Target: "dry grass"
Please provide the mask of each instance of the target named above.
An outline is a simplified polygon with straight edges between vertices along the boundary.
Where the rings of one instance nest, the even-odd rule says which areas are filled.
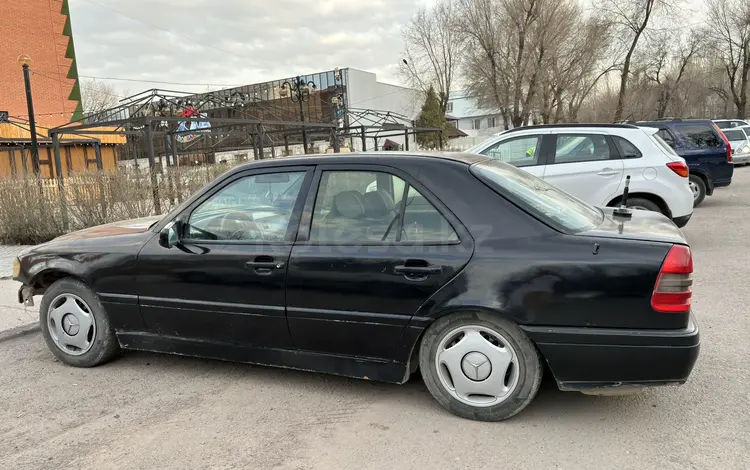
[[[55,180],[46,180],[33,176],[0,179],[0,243],[11,244],[38,244],[52,239],[67,232],[116,221],[156,215],[155,201],[151,175],[148,171],[122,169],[116,172],[101,172],[97,171],[80,173],[64,181],[63,198]],[[230,167],[223,165],[211,165],[198,168],[183,167],[166,169],[163,173],[154,174],[161,213],[166,213]]]

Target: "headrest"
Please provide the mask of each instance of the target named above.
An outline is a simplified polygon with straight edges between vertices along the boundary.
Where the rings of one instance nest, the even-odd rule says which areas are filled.
[[[348,190],[335,195],[333,199],[333,211],[344,217],[356,219],[365,215],[365,200],[361,193],[355,190]]]
[[[367,192],[364,196],[366,204],[366,215],[369,217],[381,217],[389,213],[394,210],[395,204],[392,197],[386,192],[382,190],[377,190],[375,191]]]

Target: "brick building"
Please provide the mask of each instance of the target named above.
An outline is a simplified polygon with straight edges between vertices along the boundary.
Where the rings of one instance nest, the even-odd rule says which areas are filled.
[[[17,60],[20,55],[27,54],[33,59],[30,69],[35,111],[37,122],[45,126],[58,126],[82,117],[82,107],[69,11],[68,0],[0,0],[0,18],[2,22],[2,33],[0,51],[0,109],[20,119],[28,119],[22,70]]]

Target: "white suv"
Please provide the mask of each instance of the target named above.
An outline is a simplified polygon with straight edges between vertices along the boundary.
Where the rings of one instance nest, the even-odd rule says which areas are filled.
[[[594,205],[602,207],[619,205],[627,176],[631,177],[628,201],[628,207],[662,212],[681,228],[687,224],[693,212],[693,195],[688,183],[689,172],[686,163],[656,133],[659,129],[623,124],[560,124],[522,127],[503,132],[472,148],[468,152],[480,154],[512,164]]]

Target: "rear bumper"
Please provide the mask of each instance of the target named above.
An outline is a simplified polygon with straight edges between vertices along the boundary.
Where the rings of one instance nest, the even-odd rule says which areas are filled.
[[[726,187],[730,186],[730,185],[732,181],[731,179],[727,180],[717,181],[714,182],[714,186],[715,188]]]
[[[687,225],[692,216],[692,213],[689,214],[684,216],[678,217],[674,217],[672,220],[675,224],[677,227],[681,228]]]
[[[700,346],[699,330],[692,313],[688,326],[680,330],[629,330],[598,328],[534,327],[522,327],[539,348],[547,361],[561,390],[589,391],[598,389],[631,388],[685,383],[698,357]]]

